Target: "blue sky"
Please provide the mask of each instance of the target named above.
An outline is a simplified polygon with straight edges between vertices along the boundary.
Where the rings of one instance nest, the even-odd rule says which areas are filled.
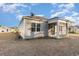
[[[4,4],[0,4],[0,24],[3,25],[10,26],[14,27],[12,26],[17,26],[19,23],[23,15],[24,16],[29,16],[30,14],[30,12],[32,12],[36,15],[38,16],[42,16],[49,19],[49,18],[58,17],[66,18],[67,19],[73,21],[77,24],[79,23],[79,4],[76,4],[70,3],[71,4],[67,3],[69,4],[65,3],[23,3],[25,4],[21,3],[8,3]]]

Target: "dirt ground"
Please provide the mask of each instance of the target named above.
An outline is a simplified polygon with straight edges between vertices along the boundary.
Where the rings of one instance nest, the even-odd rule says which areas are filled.
[[[35,39],[31,40],[33,39],[29,40],[18,40],[20,41],[16,40],[15,41],[15,37],[16,35],[12,33],[0,33],[0,56],[79,56],[79,36],[77,35],[69,35],[69,38],[61,39]]]

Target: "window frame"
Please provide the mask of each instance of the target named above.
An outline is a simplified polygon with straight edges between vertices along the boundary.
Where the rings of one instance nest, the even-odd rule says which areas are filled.
[[[36,25],[37,24],[33,23],[31,25],[31,31],[34,32],[36,31]],[[33,26],[33,24],[34,24],[34,25]]]
[[[37,31],[38,33],[40,30],[40,28],[41,24],[39,23],[37,23],[37,29],[36,27]],[[39,25],[39,26],[38,27],[38,25]]]
[[[32,23],[31,26],[31,31],[34,32],[40,32],[40,30],[41,24],[39,23]],[[33,26],[33,24],[34,24],[34,25]]]

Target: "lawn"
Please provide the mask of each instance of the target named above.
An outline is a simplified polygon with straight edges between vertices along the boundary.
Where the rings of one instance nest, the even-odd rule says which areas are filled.
[[[72,35],[68,38],[62,39],[35,39],[31,40],[33,39],[29,40],[15,40],[14,36],[15,38],[15,34],[9,33],[1,33],[0,36],[0,55],[3,56],[73,56],[77,55],[75,56],[79,55],[79,39],[78,35]]]

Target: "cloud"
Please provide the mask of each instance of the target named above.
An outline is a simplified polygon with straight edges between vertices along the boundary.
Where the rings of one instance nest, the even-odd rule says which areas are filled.
[[[51,5],[56,8],[58,9],[54,9],[52,8],[50,12],[51,14],[51,18],[54,17],[58,17],[56,16],[61,17],[74,21],[79,20],[79,13],[75,11],[75,4],[72,3],[68,4],[60,4],[52,3]],[[20,20],[21,20],[22,16],[24,16],[22,12],[23,11],[17,8],[19,7],[28,8],[29,10],[29,5],[27,4],[25,4],[21,3],[23,4],[19,3],[15,3],[5,4],[1,3],[3,4],[0,3],[0,11],[10,13],[15,13],[16,14],[16,18]],[[33,6],[39,5],[36,3],[31,3],[30,5]],[[41,14],[37,15],[35,16],[45,16]],[[31,7],[30,8],[31,10]]]
[[[22,13],[23,11],[17,8],[20,7],[22,8],[22,7],[25,8],[31,9],[31,7],[29,8],[29,5],[34,6],[39,5],[37,3],[25,4],[21,3],[23,4],[19,3],[8,3],[10,4],[6,3],[7,4],[0,4],[0,8],[2,12],[9,13],[14,13],[16,15],[16,19],[19,19],[19,21],[22,17],[23,16],[25,15]],[[38,15],[36,16],[45,16],[40,14]],[[24,10],[25,9],[23,9],[23,10]]]
[[[65,16],[67,13],[70,13],[70,11],[66,9],[61,9],[61,10],[54,11],[53,9],[51,12],[53,12],[51,15],[51,19],[52,17],[56,17],[59,16],[59,17],[62,17]],[[54,12],[56,12],[54,13]]]
[[[71,4],[61,4],[57,7],[61,8],[70,9],[75,7],[73,3],[69,3]]]
[[[0,3],[0,7],[4,6],[4,3]]]
[[[23,15],[22,10],[18,9],[18,7],[25,8],[27,8],[31,10],[31,8],[28,4],[18,3],[13,3],[7,4],[8,3],[4,4],[0,4],[0,8],[2,12],[11,13],[15,13],[16,17],[16,18],[20,20],[21,19]],[[33,3],[29,4],[32,6],[39,5],[37,3]],[[42,16],[44,15],[40,15],[38,16]]]
[[[65,16],[64,18],[68,20],[72,21],[76,24],[74,25],[79,25],[79,17],[75,16],[74,17],[72,16]]]
[[[15,11],[16,11],[16,7],[13,5],[8,6],[10,5],[5,5],[2,7],[2,11],[11,13]]]
[[[57,7],[61,8],[65,6],[64,4],[61,4]]]
[[[9,12],[7,13],[17,12],[19,9],[16,8],[21,6],[22,7],[27,7],[27,5],[22,4],[20,4],[16,3],[18,4],[15,3],[13,4],[0,4],[0,7],[3,12]]]
[[[73,12],[72,12],[75,6],[74,4],[58,4],[57,7],[59,9],[55,10],[51,10],[50,13],[51,11],[51,17],[55,17],[58,16],[62,17],[66,15],[67,14],[71,14],[76,15],[78,13],[73,14]]]
[[[64,12],[57,12],[53,14],[52,13],[51,18],[61,16],[59,15],[64,15]]]
[[[31,3],[31,6],[35,6],[38,5],[38,3]],[[40,3],[39,4],[40,4]]]
[[[23,4],[19,3],[12,3],[10,4],[0,4],[0,8],[2,12],[9,13],[14,13],[16,15],[16,19],[20,20],[21,19],[23,15],[21,10],[17,8],[20,7],[27,8],[28,6],[22,3]]]
[[[57,9],[54,10],[54,9],[50,11],[51,13],[51,17],[49,18],[58,17],[56,16],[60,17],[70,20],[74,22],[76,23],[74,24],[78,24],[79,22],[79,14],[75,9],[75,4],[71,3],[72,4],[58,4],[55,6],[59,9],[55,10]],[[55,12],[52,12],[53,11]]]
[[[74,21],[75,19],[71,16],[65,16],[65,19]]]
[[[16,19],[17,18],[19,20],[21,20],[24,15],[17,15]]]
[[[72,11],[70,16],[65,16],[64,18],[72,21],[76,23],[77,25],[79,22],[79,13],[75,11]]]
[[[56,3],[52,3],[50,4],[54,7],[58,6],[58,4]]]
[[[78,12],[74,11],[73,11],[71,16],[78,16],[79,14]]]
[[[64,6],[66,9],[70,9],[75,7],[73,3],[69,4],[67,4]]]
[[[51,10],[50,13],[53,13],[54,11],[55,10]]]

